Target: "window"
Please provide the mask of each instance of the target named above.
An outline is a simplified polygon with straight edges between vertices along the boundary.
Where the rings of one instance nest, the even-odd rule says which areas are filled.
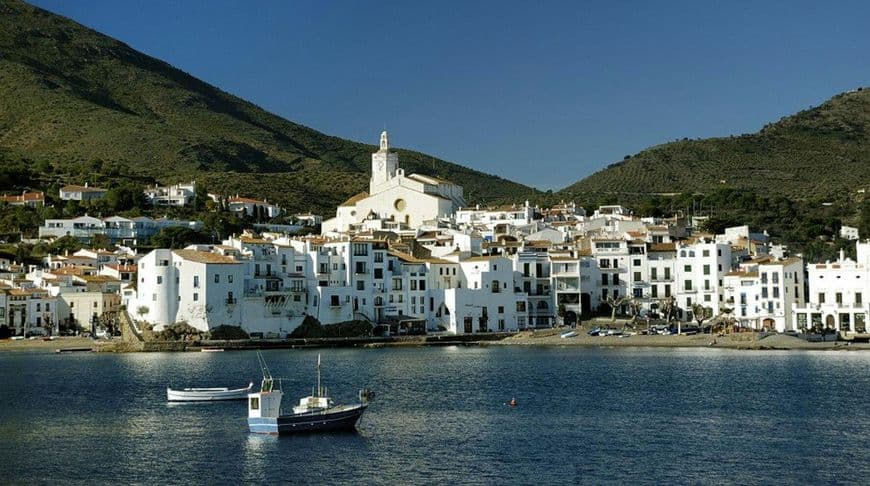
[[[836,294],[835,292],[835,301],[838,305],[841,304],[842,304],[842,294],[841,292],[837,292]]]
[[[374,262],[379,263],[383,262],[384,260],[384,253],[379,251],[378,252],[374,252]]]
[[[157,284],[159,285],[163,283],[163,277],[161,276],[157,276]]]
[[[353,243],[352,246],[353,256],[364,256],[368,255],[368,245],[363,243]]]
[[[774,272],[772,275],[772,283],[774,284],[778,284],[779,282],[779,273]]]
[[[259,397],[251,397],[250,400],[250,409],[253,410],[259,410]]]
[[[608,285],[609,283],[609,278],[608,274],[602,274],[602,285]]]
[[[339,297],[338,295],[332,295],[330,304],[332,307],[336,307],[340,306],[340,302]]]
[[[664,291],[665,293],[665,297],[670,297],[671,295],[671,285],[666,283]]]
[[[634,276],[634,281],[637,282],[641,281],[641,272],[634,272],[633,278]]]
[[[421,291],[425,291],[426,289],[426,280],[420,280],[419,283],[419,290]]]
[[[684,283],[684,289],[687,291],[691,291],[692,289],[692,281],[690,280],[685,280]]]
[[[825,294],[823,293],[818,293],[818,303],[820,304],[824,304],[825,302]]]
[[[193,293],[193,301],[197,301],[199,300],[198,295],[198,293]]]
[[[383,279],[383,269],[381,268],[376,268],[373,270],[374,278],[377,279]]]
[[[219,274],[215,274],[214,277],[214,283],[220,283],[220,278]]]
[[[651,295],[653,298],[657,298],[658,296],[658,286],[654,285],[652,285],[651,288]]]
[[[36,305],[36,310],[37,312],[41,311],[41,304],[37,302]]]
[[[709,264],[705,264],[704,266],[703,264],[703,275],[710,275],[710,266]]]
[[[687,272],[687,273],[692,271],[692,269],[691,265],[685,265],[684,267],[684,271]]]
[[[711,302],[711,296],[710,294],[706,294],[705,296],[704,294],[704,301],[707,302]]]
[[[774,287],[773,290],[773,294],[772,294],[774,299],[778,299],[780,296],[779,291],[779,287]]]
[[[641,266],[641,260],[639,259],[633,259],[633,266]]]
[[[415,291],[418,290],[418,281],[415,279],[411,279],[410,282],[410,289],[411,291]]]
[[[227,279],[228,283],[233,283],[233,274],[232,276],[231,274],[227,276]]]
[[[670,280],[671,276],[670,268],[668,267],[664,269],[664,279],[666,280]]]
[[[199,288],[199,276],[194,276],[193,281],[193,287],[195,288]]]
[[[498,306],[498,312],[499,314],[503,314],[504,312],[504,306]]]
[[[365,285],[364,281],[360,280],[358,280],[356,286],[357,290],[363,290],[365,289]]]
[[[766,287],[762,287],[762,297],[763,299],[767,299],[768,297],[768,288]]]
[[[657,278],[657,268],[651,268],[650,271],[651,272],[650,275],[651,280],[655,281]]]
[[[96,302],[93,302],[93,308],[98,308],[98,302],[94,301]]]
[[[856,292],[855,294],[854,301],[856,305],[862,305],[862,293],[860,292]]]
[[[612,277],[612,284],[615,285],[619,285],[619,275],[615,274]]]
[[[705,249],[705,250],[702,251],[702,256],[705,257],[709,257],[710,255],[710,251]]]

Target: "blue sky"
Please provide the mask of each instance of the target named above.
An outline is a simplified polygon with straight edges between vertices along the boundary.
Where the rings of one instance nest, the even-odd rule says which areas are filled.
[[[685,137],[696,138],[754,132],[768,122],[819,103],[839,92],[870,84],[870,26],[870,1],[747,1],[709,2],[689,1],[635,2],[605,1],[380,2],[305,0],[299,1],[37,0],[32,3],[94,28],[279,115],[332,135],[375,144],[385,125],[395,146],[413,149],[544,189],[559,189],[646,147]]]

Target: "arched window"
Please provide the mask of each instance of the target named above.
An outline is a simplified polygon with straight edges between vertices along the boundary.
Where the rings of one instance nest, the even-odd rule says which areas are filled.
[[[546,301],[542,300],[538,303],[538,306],[537,306],[539,310],[546,310],[548,309],[548,305]]]

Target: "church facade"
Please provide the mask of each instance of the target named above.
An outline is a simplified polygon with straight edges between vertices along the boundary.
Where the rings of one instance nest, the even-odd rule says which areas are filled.
[[[372,155],[372,172],[368,192],[359,193],[341,204],[337,209],[336,217],[323,222],[321,231],[325,234],[338,232],[343,233],[361,227],[365,220],[376,220],[387,221],[401,228],[415,228],[426,222],[449,217],[465,204],[462,187],[448,181],[430,176],[416,174],[406,175],[403,169],[399,167],[398,154],[390,151],[388,134],[385,130],[380,136],[380,149]]]

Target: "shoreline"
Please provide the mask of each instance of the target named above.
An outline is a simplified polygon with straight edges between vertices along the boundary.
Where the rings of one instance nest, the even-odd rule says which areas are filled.
[[[217,348],[227,350],[327,348],[343,347],[364,348],[450,346],[528,346],[594,348],[699,348],[745,350],[804,350],[855,351],[870,350],[870,343],[844,341],[810,342],[797,337],[781,334],[762,334],[754,332],[720,335],[698,334],[669,335],[587,336],[585,328],[576,329],[578,334],[570,338],[561,338],[560,334],[569,328],[559,328],[503,334],[456,336],[417,336],[382,338],[318,338],[283,340],[193,341],[157,341],[134,343],[117,338],[109,340],[80,337],[62,337],[47,341],[42,339],[12,340],[8,339],[0,341],[0,352],[80,350],[88,347],[94,352],[124,353],[131,352],[199,352],[206,348]]]

